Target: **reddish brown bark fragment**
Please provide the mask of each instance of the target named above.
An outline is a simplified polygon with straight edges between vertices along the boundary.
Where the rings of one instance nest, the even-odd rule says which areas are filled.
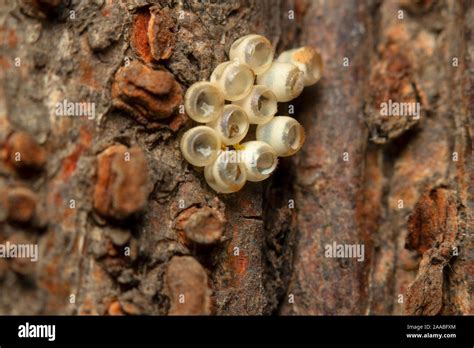
[[[37,143],[35,139],[26,132],[19,131],[13,133],[8,139],[6,144],[8,156],[8,161],[17,169],[21,171],[31,170],[38,170],[42,168],[46,162],[46,151]]]
[[[151,62],[153,58],[151,54],[148,39],[148,33],[147,35],[149,21],[151,16],[148,7],[140,10],[134,17],[131,29],[131,35],[130,42],[132,47],[135,52],[143,61],[147,63]]]
[[[170,9],[166,7],[162,9],[155,7],[150,8],[151,16],[148,25],[148,31],[147,33],[151,54],[155,60],[167,59],[171,56],[175,43],[175,37],[174,31],[176,24]]]
[[[171,73],[164,71],[156,71],[136,61],[132,61],[129,65],[120,68],[116,74],[114,83],[112,85],[112,94],[113,102],[115,106],[128,112],[139,122],[144,124],[171,116],[177,108],[182,102],[182,91],[180,85],[175,81],[174,77]]]
[[[122,308],[119,302],[120,301],[113,301],[109,306],[107,312],[109,315],[114,316],[119,316],[124,315]]]
[[[128,148],[123,145],[113,145],[107,149],[98,156],[98,161],[97,178],[94,195],[94,207],[101,215],[118,219],[123,219],[143,209],[147,201],[148,194],[147,190],[148,174],[148,170],[145,158],[142,150],[136,146]]]
[[[170,299],[170,304],[169,315],[207,315],[211,314],[211,291],[208,285],[208,277],[203,267],[193,257],[187,256],[174,256],[169,263],[165,276],[166,288],[167,293]]]
[[[411,315],[436,315],[441,311],[443,304],[444,271],[453,256],[458,254],[457,245],[458,234],[457,211],[454,194],[446,189],[438,188],[424,194],[416,205],[415,210],[409,221],[409,233],[407,237],[407,245],[412,248],[416,248],[423,256],[416,279],[408,288],[405,312]]]
[[[198,244],[209,245],[218,242],[222,236],[223,232],[223,227],[225,220],[222,214],[217,210],[209,207],[205,207],[195,211],[184,221],[182,221],[182,228],[183,228],[185,237],[190,241]]]
[[[32,220],[35,214],[38,199],[37,195],[27,188],[23,187],[17,187],[8,190],[7,197],[8,214],[8,218],[13,221],[21,223],[27,223]]]
[[[438,236],[444,232],[446,224],[447,196],[447,192],[445,189],[439,188],[424,194],[416,204],[413,212],[408,221],[408,232],[406,246],[408,249],[415,250],[422,254],[427,250],[433,247],[434,242],[437,240]]]
[[[435,315],[439,313],[442,307],[443,285],[443,271],[446,261],[444,258],[437,257],[438,251],[436,250],[430,250],[423,258],[421,262],[418,275],[414,282],[411,284],[407,292],[407,298],[406,302],[405,313],[411,315]]]

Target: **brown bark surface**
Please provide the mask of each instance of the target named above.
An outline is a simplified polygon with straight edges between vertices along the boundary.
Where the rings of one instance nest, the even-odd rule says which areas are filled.
[[[472,314],[473,246],[472,226],[473,198],[472,135],[474,1],[422,1],[270,0],[194,1],[5,1],[0,6],[0,243],[38,243],[39,262],[0,258],[0,314],[147,314],[158,315],[215,314],[220,315],[321,314]],[[184,93],[192,83],[208,78],[216,65],[226,60],[231,43],[249,32],[267,36],[277,51],[309,44],[320,50],[324,63],[323,79],[289,104],[280,105],[279,114],[294,116],[304,125],[307,140],[300,154],[280,161],[277,172],[264,183],[249,183],[237,194],[219,195],[206,185],[202,172],[187,164],[179,150],[180,135],[193,124],[182,108]],[[388,100],[421,103],[421,118],[380,117],[380,103]],[[326,244],[364,244],[364,261],[324,257]],[[57,104],[65,101],[94,106],[95,117],[58,116]]]

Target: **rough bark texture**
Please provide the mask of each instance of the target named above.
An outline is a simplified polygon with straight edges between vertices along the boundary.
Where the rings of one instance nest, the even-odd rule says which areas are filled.
[[[39,243],[39,262],[0,258],[0,314],[209,314],[228,315],[291,314],[472,314],[473,246],[472,224],[473,200],[472,134],[474,5],[473,1],[232,0],[224,2],[202,1],[2,1],[0,12],[0,243]],[[193,124],[181,109],[185,89],[198,80],[208,79],[215,66],[225,60],[232,41],[250,32],[268,36],[278,52],[301,45],[313,45],[321,52],[325,66],[322,80],[293,102],[294,115],[306,128],[306,145],[294,158],[283,159],[272,178],[264,183],[249,183],[237,194],[218,195],[204,183],[203,173],[186,164],[179,150],[180,135]],[[388,100],[421,103],[421,118],[380,117],[380,103]],[[325,258],[325,244],[364,244],[365,260]],[[95,117],[59,116],[57,104],[65,101],[94,107]],[[288,114],[290,107],[284,103],[278,114]]]

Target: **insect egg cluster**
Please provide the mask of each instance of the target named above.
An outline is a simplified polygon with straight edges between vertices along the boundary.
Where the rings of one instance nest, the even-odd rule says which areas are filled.
[[[201,124],[188,130],[181,138],[180,147],[184,158],[193,166],[204,167],[205,182],[218,193],[230,193],[239,191],[247,181],[258,182],[266,179],[272,174],[277,165],[278,157],[292,156],[302,147],[305,137],[303,128],[297,120],[288,116],[276,116],[278,102],[287,102],[299,96],[305,86],[313,85],[321,78],[322,62],[319,52],[308,46],[285,51],[274,61],[274,49],[268,39],[260,35],[251,34],[240,38],[233,43],[229,52],[230,61],[219,64],[212,73],[209,81],[197,82],[188,89],[185,96],[185,109],[190,118]],[[247,134],[251,125],[256,125],[255,137],[251,137]]]

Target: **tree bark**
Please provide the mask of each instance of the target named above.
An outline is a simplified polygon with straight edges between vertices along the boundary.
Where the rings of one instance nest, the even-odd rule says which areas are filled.
[[[456,1],[233,0],[224,2],[198,1],[25,1],[6,1],[0,5],[0,244],[38,244],[38,262],[0,258],[0,314],[150,314],[154,315],[193,314],[241,315],[404,314],[472,314],[472,184],[472,110],[474,2]],[[312,45],[320,51],[324,62],[323,78],[290,104],[281,104],[277,114],[295,116],[305,127],[307,141],[299,154],[281,160],[276,173],[264,183],[248,183],[239,193],[219,195],[206,185],[202,172],[187,164],[179,151],[180,136],[193,125],[182,107],[184,92],[193,83],[208,78],[216,65],[226,60],[231,43],[247,33],[263,34],[276,46],[276,54],[293,47]],[[390,100],[398,102],[418,102],[421,106],[420,118],[380,116],[380,103]],[[334,243],[364,245],[364,259],[326,257],[325,247]],[[66,107],[77,107],[69,116]]]

